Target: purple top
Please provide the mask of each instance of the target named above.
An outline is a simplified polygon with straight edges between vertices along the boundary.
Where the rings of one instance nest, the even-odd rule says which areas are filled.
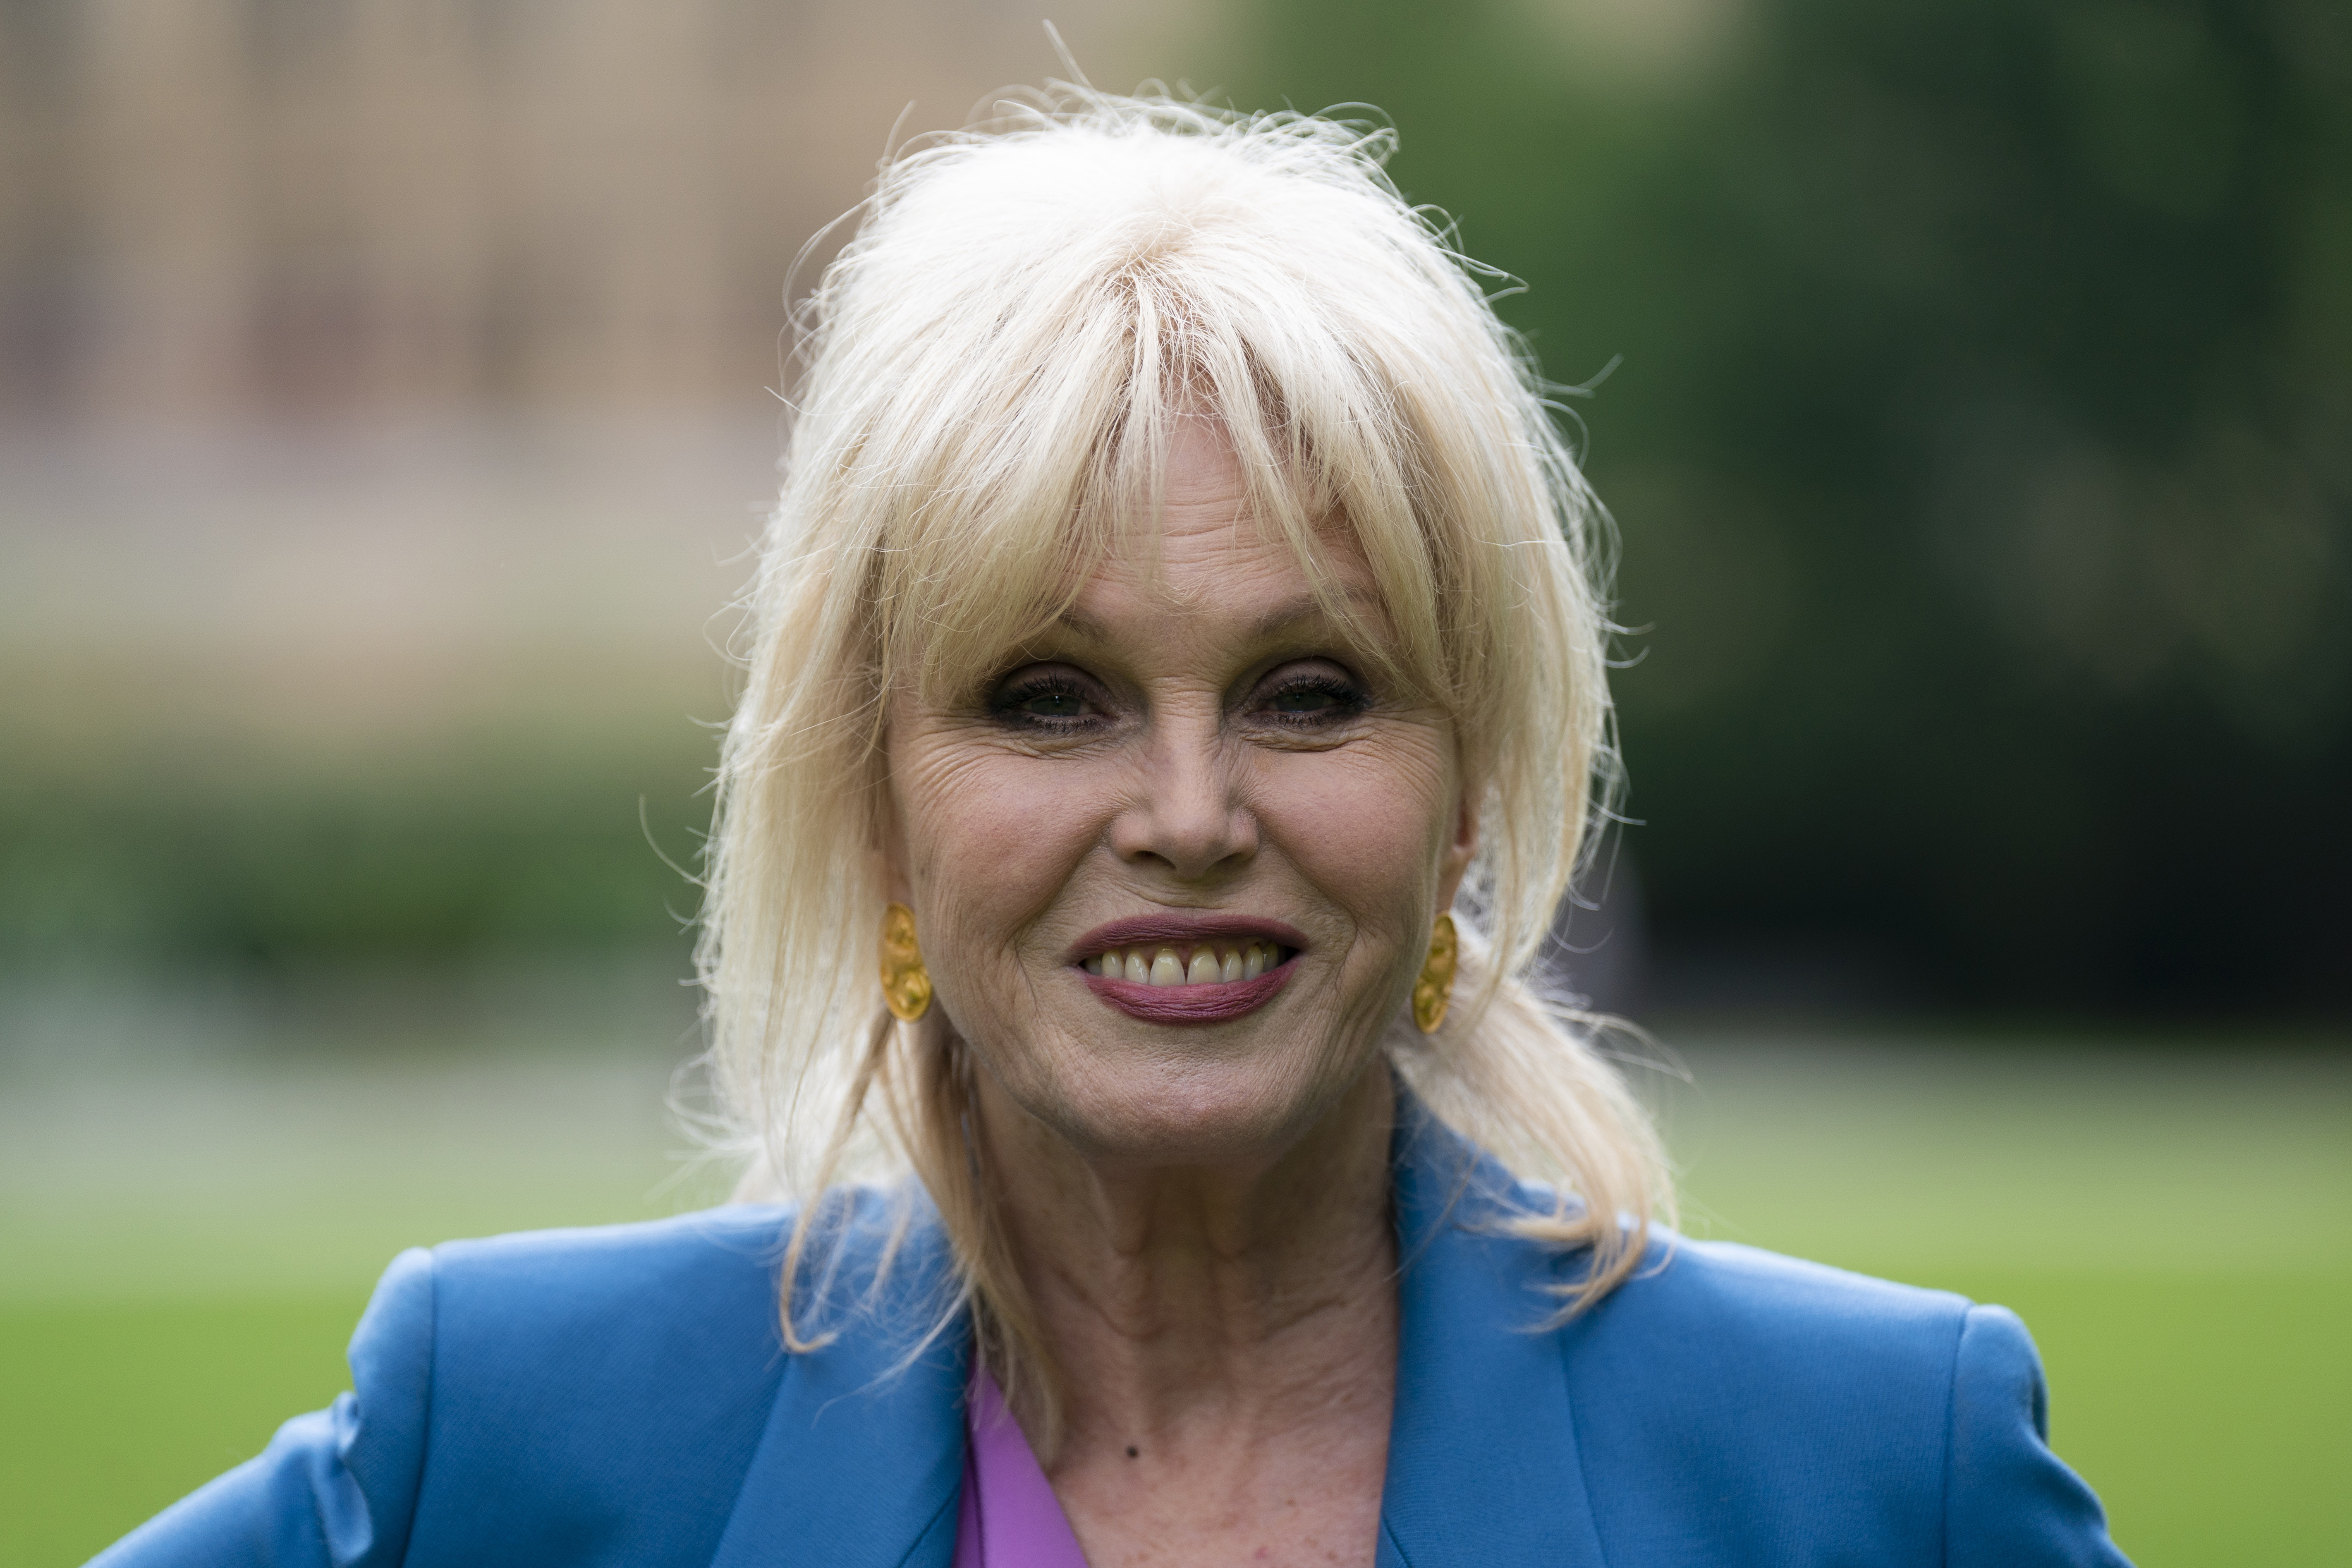
[[[982,1368],[975,1379],[968,1406],[968,1448],[953,1568],[1087,1568],[1086,1559],[1056,1497],[992,1375]]]

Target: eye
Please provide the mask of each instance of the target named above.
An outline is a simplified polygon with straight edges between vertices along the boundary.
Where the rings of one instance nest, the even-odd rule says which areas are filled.
[[[1339,706],[1341,700],[1339,695],[1321,685],[1298,684],[1276,692],[1267,704],[1274,712],[1289,715],[1312,715],[1328,713]]]
[[[1003,723],[1035,729],[1066,729],[1082,726],[1099,714],[1102,706],[1093,685],[1076,671],[1065,668],[1033,668],[1010,675],[997,688],[987,702],[991,714]]]
[[[1362,713],[1370,699],[1359,683],[1337,668],[1319,662],[1276,672],[1262,688],[1256,704],[1261,712],[1286,725],[1308,728],[1339,723]]]
[[[1030,691],[1019,697],[1013,704],[1013,710],[1036,717],[1074,718],[1082,715],[1085,706],[1083,699],[1076,692],[1060,689],[1039,689]]]

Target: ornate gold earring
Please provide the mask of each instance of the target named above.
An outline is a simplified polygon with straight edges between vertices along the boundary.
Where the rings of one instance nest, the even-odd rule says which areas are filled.
[[[1455,927],[1450,914],[1443,914],[1434,922],[1429,951],[1412,993],[1412,1012],[1417,1026],[1424,1034],[1435,1033],[1446,1016],[1458,958],[1458,941]]]
[[[913,1022],[923,1016],[932,1001],[932,984],[919,951],[912,910],[894,901],[887,906],[880,941],[879,977],[890,1014],[901,1021]]]

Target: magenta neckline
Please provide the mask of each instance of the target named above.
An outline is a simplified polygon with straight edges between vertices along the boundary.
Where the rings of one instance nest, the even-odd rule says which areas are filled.
[[[974,1378],[968,1403],[968,1448],[953,1568],[1087,1568],[1086,1559],[1059,1501],[1020,1427],[1008,1410],[993,1377],[983,1367]]]

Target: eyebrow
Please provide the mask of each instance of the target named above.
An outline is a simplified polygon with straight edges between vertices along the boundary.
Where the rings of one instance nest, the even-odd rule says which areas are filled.
[[[1311,594],[1300,595],[1266,612],[1251,626],[1252,640],[1264,641],[1272,639],[1303,623],[1328,618],[1326,605]],[[1072,607],[1056,616],[1055,623],[1088,640],[1099,643],[1109,640],[1106,627]],[[1340,595],[1345,601],[1360,607],[1376,611],[1381,607],[1378,595],[1368,589],[1350,588]]]
[[[1311,594],[1303,595],[1270,611],[1257,621],[1252,629],[1254,637],[1260,640],[1270,639],[1305,622],[1329,619],[1328,609],[1324,602]],[[1377,611],[1381,607],[1379,596],[1368,589],[1350,589],[1339,595],[1343,602],[1361,609]]]

